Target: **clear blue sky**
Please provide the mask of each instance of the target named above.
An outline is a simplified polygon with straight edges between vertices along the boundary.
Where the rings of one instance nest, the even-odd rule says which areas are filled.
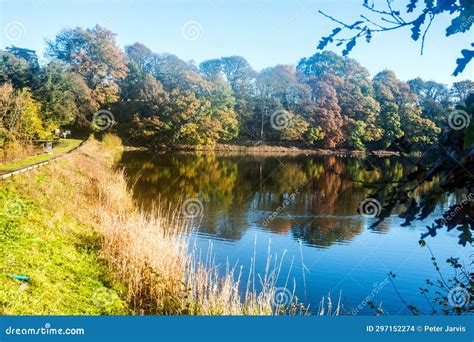
[[[285,0],[174,0],[123,0],[0,0],[1,48],[12,44],[36,50],[42,55],[45,45],[43,40],[53,38],[62,28],[79,26],[91,27],[98,23],[118,34],[117,41],[121,47],[136,41],[143,43],[156,52],[167,52],[175,54],[185,60],[200,62],[206,59],[232,55],[243,55],[256,70],[279,64],[296,64],[301,57],[312,55],[321,36],[326,35],[335,25],[317,13],[319,9],[345,20],[352,21],[362,12],[362,0]],[[474,63],[458,78],[450,77],[461,49],[469,47],[474,38],[472,32],[444,38],[444,30],[450,21],[446,16],[435,21],[427,41],[424,56],[419,56],[420,44],[410,40],[410,30],[394,31],[375,38],[371,44],[363,43],[352,51],[351,57],[355,58],[373,74],[385,68],[394,70],[403,81],[417,76],[448,84],[460,79],[474,79]],[[191,21],[198,22],[203,29],[197,40],[186,40],[182,33],[183,25]],[[5,31],[10,22],[20,22],[24,28],[19,40],[13,41],[6,39]],[[408,1],[396,0],[404,4]]]

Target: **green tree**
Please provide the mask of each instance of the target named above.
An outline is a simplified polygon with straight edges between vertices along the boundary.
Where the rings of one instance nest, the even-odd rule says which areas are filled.
[[[129,61],[135,63],[145,72],[150,73],[152,70],[152,65],[153,53],[148,47],[143,44],[137,42],[133,44],[126,46],[125,49],[126,54]]]
[[[422,115],[423,117],[431,120],[439,127],[445,127],[447,122],[447,116],[452,106],[451,101],[451,96],[449,88],[445,85],[432,81],[425,81],[419,78],[407,81],[411,89],[418,97],[418,105],[423,109]]]
[[[241,127],[241,133],[245,136],[252,139],[258,139],[259,136],[255,130],[253,117],[255,112],[255,79],[257,74],[253,69],[246,59],[240,56],[231,56],[229,57],[222,57],[221,60],[222,73],[224,78],[230,85],[236,100],[235,110],[238,114]]]
[[[0,51],[0,83],[11,83],[15,89],[20,89],[26,87],[32,87],[34,80],[34,74],[31,69],[30,66],[26,60],[20,57],[15,56],[13,53],[6,51]]]
[[[146,72],[135,62],[129,62],[127,65],[129,72],[124,80],[120,84],[121,94],[120,94],[122,101],[129,102],[142,102],[146,104],[158,104],[165,101],[165,91],[162,84],[150,74]]]
[[[386,70],[377,74],[374,78],[375,97],[381,106],[381,111],[379,119],[379,125],[383,128],[384,132],[382,143],[382,147],[388,147],[395,143],[394,149],[398,149],[405,144],[411,144],[415,147],[420,144],[431,144],[436,141],[440,130],[429,118],[422,118],[422,109],[419,105],[418,98],[407,83],[400,81],[392,71]]]
[[[464,81],[455,82],[453,83],[451,91],[451,95],[454,99],[456,103],[462,104],[466,101],[470,94],[474,93],[474,81],[470,80],[462,80]]]
[[[235,99],[232,95],[231,89],[227,84],[218,83],[213,88],[208,98],[211,112],[210,115],[213,121],[218,124],[218,134],[219,132],[218,141],[228,141],[237,137],[239,132],[239,125],[237,115],[234,109],[235,107]]]
[[[222,67],[222,63],[221,59],[210,59],[212,60],[207,60],[199,64],[199,71],[209,80],[213,82],[220,82],[224,81],[223,76]]]
[[[286,118],[291,123],[293,117],[297,120],[293,123],[295,127],[289,128],[287,132],[279,132],[283,134],[278,139],[282,138],[285,140],[296,140],[300,138],[305,130],[296,129],[296,127],[305,127],[304,119],[299,115],[295,117],[293,113],[302,113],[302,103],[309,101],[310,95],[310,88],[299,81],[295,68],[289,65],[278,65],[274,67],[263,69],[257,76],[256,81],[255,108],[253,117],[251,121],[254,122],[254,127],[259,128],[259,132],[255,131],[255,136],[259,136],[260,140],[264,140],[264,136],[270,137],[274,136],[275,132],[273,132],[270,124],[271,114],[279,110],[287,112],[290,117]]]
[[[40,71],[40,67],[37,55],[35,51],[30,49],[22,48],[14,46],[11,46],[6,48],[6,52],[7,51],[14,55],[16,57],[25,60],[29,67],[30,71],[32,74],[36,74]]]
[[[367,148],[366,147],[364,143],[364,136],[367,126],[365,122],[358,120],[357,121],[353,121],[350,127],[349,132],[347,135],[347,144],[354,149],[363,151]]]
[[[312,127],[307,130],[305,137],[305,142],[310,145],[315,145],[324,139],[324,134],[323,130],[319,127]]]
[[[308,131],[309,124],[300,116],[290,112],[288,112],[288,125],[281,132],[281,140],[288,141],[299,141],[303,139],[304,135]]]
[[[62,126],[71,124],[75,121],[81,121],[92,108],[92,102],[90,90],[80,76],[66,69],[61,65],[55,62],[51,62],[41,70],[38,79],[38,87],[34,90],[35,97],[41,102],[41,114],[43,121],[56,129]]]

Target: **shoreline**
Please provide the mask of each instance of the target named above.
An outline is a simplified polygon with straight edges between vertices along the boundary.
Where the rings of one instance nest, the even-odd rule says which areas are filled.
[[[331,156],[354,157],[375,156],[380,157],[395,157],[401,155],[397,152],[384,150],[366,151],[362,151],[342,149],[330,149],[312,148],[296,146],[273,144],[255,144],[249,142],[245,143],[219,143],[214,146],[203,146],[175,145],[177,146],[162,145],[150,147],[127,146],[123,149],[126,151],[151,151],[161,153],[176,152],[180,153],[195,152],[237,153],[271,155],[275,154],[312,155]]]

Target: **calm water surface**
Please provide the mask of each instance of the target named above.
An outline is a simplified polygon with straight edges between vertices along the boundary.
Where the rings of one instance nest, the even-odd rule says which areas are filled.
[[[269,157],[238,154],[186,153],[153,154],[133,151],[123,153],[121,164],[125,169],[137,203],[147,209],[161,201],[175,206],[187,198],[197,198],[203,205],[202,217],[190,223],[196,228],[193,238],[204,256],[211,247],[217,264],[225,266],[228,260],[230,264],[242,265],[244,281],[255,254],[257,272],[264,275],[269,246],[273,257],[283,258],[279,286],[283,286],[288,278],[291,284],[296,283],[296,295],[312,308],[317,308],[322,297],[330,293],[334,302],[340,295],[346,314],[359,307],[357,314],[374,314],[376,310],[362,303],[370,295],[375,304],[381,303],[386,314],[409,314],[387,277],[389,271],[396,273],[395,281],[400,294],[409,304],[417,306],[422,312],[430,313],[429,306],[418,289],[425,286],[427,279],[439,280],[432,264],[429,250],[418,246],[420,234],[428,223],[439,215],[454,198],[450,198],[439,205],[435,214],[424,222],[416,222],[408,227],[401,227],[402,220],[395,215],[375,229],[368,229],[374,219],[361,216],[356,212],[360,202],[371,193],[364,184],[368,181],[395,180],[413,168],[409,162],[392,158],[377,159],[369,161],[351,157],[293,156],[286,155]],[[451,256],[467,257],[468,251],[457,244],[457,232],[444,233],[427,240],[433,252],[438,259],[444,276],[449,278],[451,270],[444,261]]]

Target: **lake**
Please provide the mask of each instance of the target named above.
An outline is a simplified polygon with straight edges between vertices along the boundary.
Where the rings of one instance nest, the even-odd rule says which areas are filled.
[[[183,209],[184,217],[194,229],[191,238],[204,257],[211,248],[216,263],[222,266],[223,273],[226,263],[243,267],[243,284],[254,259],[256,273],[264,274],[269,250],[273,261],[277,256],[280,269],[279,286],[296,284],[296,296],[313,311],[317,309],[322,297],[330,294],[334,303],[340,298],[346,314],[373,315],[377,310],[366,302],[373,302],[376,307],[380,304],[386,315],[411,314],[399,297],[396,290],[408,304],[416,306],[422,313],[429,314],[432,310],[418,288],[426,286],[426,279],[435,281],[440,278],[432,263],[429,249],[420,247],[418,241],[427,224],[433,220],[457,198],[453,196],[440,203],[432,216],[423,222],[417,221],[410,226],[402,227],[403,220],[394,215],[372,230],[368,227],[376,219],[357,213],[360,203],[370,195],[367,183],[398,179],[414,168],[410,161],[397,158],[377,158],[363,159],[355,157],[307,155],[283,155],[267,156],[236,153],[152,153],[140,151],[124,152],[119,166],[125,169],[137,204],[147,210],[160,203],[173,207],[188,203],[201,215],[193,217]],[[442,231],[436,238],[427,238],[427,243],[438,260],[444,277],[449,278],[453,271],[445,262],[451,255],[467,259],[468,249],[458,246],[457,232]],[[389,280],[388,272],[395,272],[396,289]],[[424,196],[422,191],[411,196]],[[423,191],[430,191],[429,185]]]

